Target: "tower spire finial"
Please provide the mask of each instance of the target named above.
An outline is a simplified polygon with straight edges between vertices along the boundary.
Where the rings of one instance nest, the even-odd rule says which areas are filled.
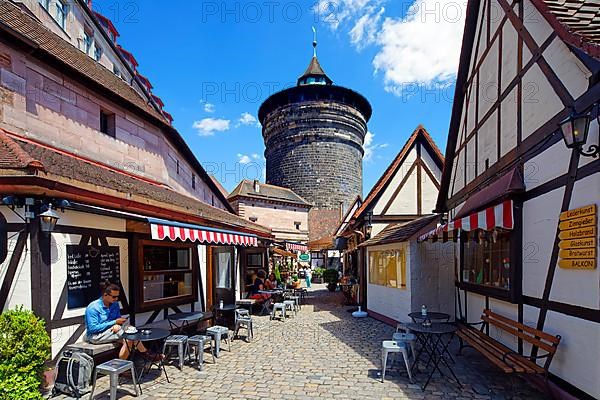
[[[313,48],[313,56],[315,57],[317,56],[316,52],[317,42],[316,34],[316,30],[314,26],[312,26],[313,34],[313,44],[312,42]]]

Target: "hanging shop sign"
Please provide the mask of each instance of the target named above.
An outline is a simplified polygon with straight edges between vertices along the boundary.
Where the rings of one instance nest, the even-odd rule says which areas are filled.
[[[310,260],[311,259],[309,254],[307,253],[300,253],[298,256],[298,260],[302,262],[309,262]]]
[[[558,263],[561,268],[574,269],[596,269],[597,252],[596,241],[597,221],[596,204],[561,212],[559,219],[559,256],[560,258]]]

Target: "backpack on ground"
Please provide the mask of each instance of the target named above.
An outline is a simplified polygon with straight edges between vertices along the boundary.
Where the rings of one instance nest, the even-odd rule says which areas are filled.
[[[92,357],[82,352],[64,351],[57,363],[55,369],[55,378],[54,387],[52,391],[53,396],[60,394],[66,394],[73,397],[79,398],[91,390],[90,386],[92,374],[94,367],[94,362]]]

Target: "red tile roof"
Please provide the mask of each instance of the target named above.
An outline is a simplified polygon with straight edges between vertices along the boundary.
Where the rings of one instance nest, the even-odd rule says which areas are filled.
[[[0,133],[0,169],[27,169],[31,168],[40,170],[44,170],[44,167],[42,163],[32,157],[26,152],[12,139],[6,135]]]
[[[190,216],[203,218],[214,223],[260,232],[264,235],[270,236],[270,229],[243,219],[230,212],[212,206],[193,198],[177,192],[160,183],[144,180],[136,176],[79,156],[72,155],[62,150],[24,139],[4,131],[0,130],[0,159],[11,157],[16,164],[0,163],[0,171],[7,169],[14,169],[15,165],[20,165],[20,169],[37,164],[45,173],[37,175],[47,179],[64,183],[77,188],[88,188],[100,194],[117,193],[122,198],[129,200],[147,203],[152,202],[167,210],[179,212],[183,209]]]
[[[563,41],[583,51],[589,55],[596,58],[600,58],[600,2],[597,0],[530,0],[545,18]]]

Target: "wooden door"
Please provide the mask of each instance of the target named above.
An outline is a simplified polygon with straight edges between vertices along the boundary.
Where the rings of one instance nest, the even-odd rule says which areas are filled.
[[[217,305],[221,299],[226,304],[235,304],[235,268],[234,247],[224,246],[222,247],[212,247],[212,281],[214,290],[213,291],[213,304]]]

